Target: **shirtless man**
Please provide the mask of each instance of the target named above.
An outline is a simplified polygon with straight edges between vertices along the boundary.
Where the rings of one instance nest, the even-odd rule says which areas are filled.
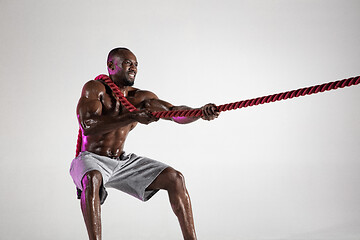
[[[104,187],[112,187],[130,194],[142,200],[146,201],[160,189],[167,190],[171,206],[180,224],[184,239],[196,239],[193,217],[189,195],[185,187],[184,178],[180,172],[160,162],[144,157],[140,157],[133,154],[125,154],[123,148],[127,135],[138,123],[147,124],[159,120],[150,113],[156,111],[192,109],[185,106],[175,106],[158,98],[153,92],[132,88],[137,72],[137,59],[131,51],[125,48],[117,48],[110,51],[107,62],[109,77],[119,88],[128,101],[136,107],[139,111],[130,112],[115,98],[110,88],[100,81],[91,80],[84,85],[77,109],[77,116],[83,133],[81,151],[78,157],[74,159],[71,165],[70,173],[77,187],[81,192],[81,207],[88,233],[90,239],[101,239],[101,198],[104,198]],[[202,109],[204,120],[214,120],[219,114],[214,104],[206,104]],[[188,118],[183,117],[167,119],[182,124],[190,123],[198,119],[194,117]]]

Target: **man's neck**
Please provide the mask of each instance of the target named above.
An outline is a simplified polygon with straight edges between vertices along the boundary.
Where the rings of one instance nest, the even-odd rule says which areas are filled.
[[[129,93],[130,87],[128,86],[120,86],[116,84],[117,85],[124,96],[125,97],[129,96],[128,95],[128,91]]]
[[[131,88],[130,86],[126,86],[121,83],[110,78],[120,90],[122,94],[126,97],[128,96],[128,93]]]

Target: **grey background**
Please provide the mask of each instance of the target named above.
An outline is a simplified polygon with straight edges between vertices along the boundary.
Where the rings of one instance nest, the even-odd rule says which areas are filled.
[[[360,2],[344,0],[212,1],[51,1],[39,0],[20,1],[0,0],[0,19],[1,41],[0,47],[1,101],[0,234],[0,239],[86,239],[87,235],[72,181],[67,171],[74,154],[78,126],[76,120],[75,109],[83,84],[101,73],[106,73],[106,58],[108,51],[117,46],[126,46],[136,54],[140,65],[136,83],[137,87],[154,91],[159,97],[176,105],[186,105],[197,107],[209,102],[222,104],[360,75]],[[126,150],[157,159],[173,166],[184,173],[192,200],[199,239],[304,239],[351,240],[360,239],[360,138],[360,86],[224,113],[214,122],[199,121],[185,126],[163,121],[147,126],[140,126],[131,133],[126,144]],[[160,192],[149,202],[143,203],[125,194],[110,189],[108,199],[102,209],[103,219],[103,239],[181,239],[180,229],[169,205],[166,192]]]

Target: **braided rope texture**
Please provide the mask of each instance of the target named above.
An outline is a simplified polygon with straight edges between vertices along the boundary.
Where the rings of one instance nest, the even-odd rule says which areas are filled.
[[[219,112],[237,109],[267,103],[284,100],[307,95],[315,94],[321,92],[328,91],[351,86],[356,85],[360,83],[360,76],[350,78],[308,87],[275,94],[256,98],[252,99],[244,100],[240,101],[217,106],[217,109]],[[111,89],[120,102],[131,112],[135,111],[138,109],[132,105],[124,96],[119,89],[110,78],[106,75],[103,74],[96,77],[95,80],[103,80]],[[159,118],[182,117],[198,117],[202,116],[202,111],[199,107],[199,109],[186,110],[168,111],[152,112],[153,115]],[[82,141],[82,131],[80,127],[78,136],[76,152],[76,158],[80,152]]]
[[[102,74],[98,76],[93,80],[102,80],[109,86],[116,97],[126,109],[130,111],[131,112],[139,110],[129,102],[122,93],[118,87],[107,75],[103,74]],[[79,154],[81,150],[82,140],[82,131],[81,127],[79,127],[78,137],[77,141],[75,158],[76,157],[79,155]]]
[[[111,89],[116,96],[118,100],[122,103],[125,108],[131,112],[139,110],[129,102],[124,96],[118,87],[107,75],[101,74],[94,79],[97,80],[103,80]]]
[[[342,88],[354,85],[360,84],[360,76],[350,78],[322,84],[285,92],[275,94],[256,98],[217,106],[217,109],[219,112],[231,110],[238,109],[246,107],[255,106],[261,104],[273,102],[302,96],[309,95],[321,92],[333,90],[338,88]],[[180,117],[199,117],[203,115],[201,109],[194,109],[192,110],[172,111],[168,111],[154,112],[153,115],[159,118]]]

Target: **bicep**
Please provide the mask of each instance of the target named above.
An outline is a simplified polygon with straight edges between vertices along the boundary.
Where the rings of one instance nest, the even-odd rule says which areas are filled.
[[[142,109],[146,109],[152,112],[161,111],[165,111],[170,110],[170,109],[173,105],[167,102],[160,99],[153,93],[149,91],[141,90],[140,89],[137,93],[136,98],[140,100],[139,101],[137,105],[135,105],[137,108]]]
[[[81,98],[79,100],[77,107],[77,112],[78,120],[82,127],[85,128],[90,125],[93,120],[94,117],[99,116],[102,114],[102,104],[100,100],[99,93],[98,91],[94,91],[94,87],[87,83],[84,87],[83,90]]]
[[[91,99],[81,98],[79,101],[77,109],[77,114],[80,122],[82,122],[92,117],[93,116],[100,116],[102,112],[102,105],[100,101],[96,99]]]
[[[173,107],[173,105],[163,100],[159,99],[147,99],[143,101],[142,108],[147,109],[152,112],[164,111],[168,111],[172,109]]]
[[[152,112],[168,111],[179,110],[190,110],[193,108],[186,106],[175,106],[172,104],[166,101],[160,99],[154,94],[150,92],[149,92],[147,96],[142,102],[140,109],[146,109]],[[194,121],[198,118],[192,118],[185,117],[177,118],[171,117],[173,118],[163,118],[165,119],[174,121],[178,123],[189,123]]]

